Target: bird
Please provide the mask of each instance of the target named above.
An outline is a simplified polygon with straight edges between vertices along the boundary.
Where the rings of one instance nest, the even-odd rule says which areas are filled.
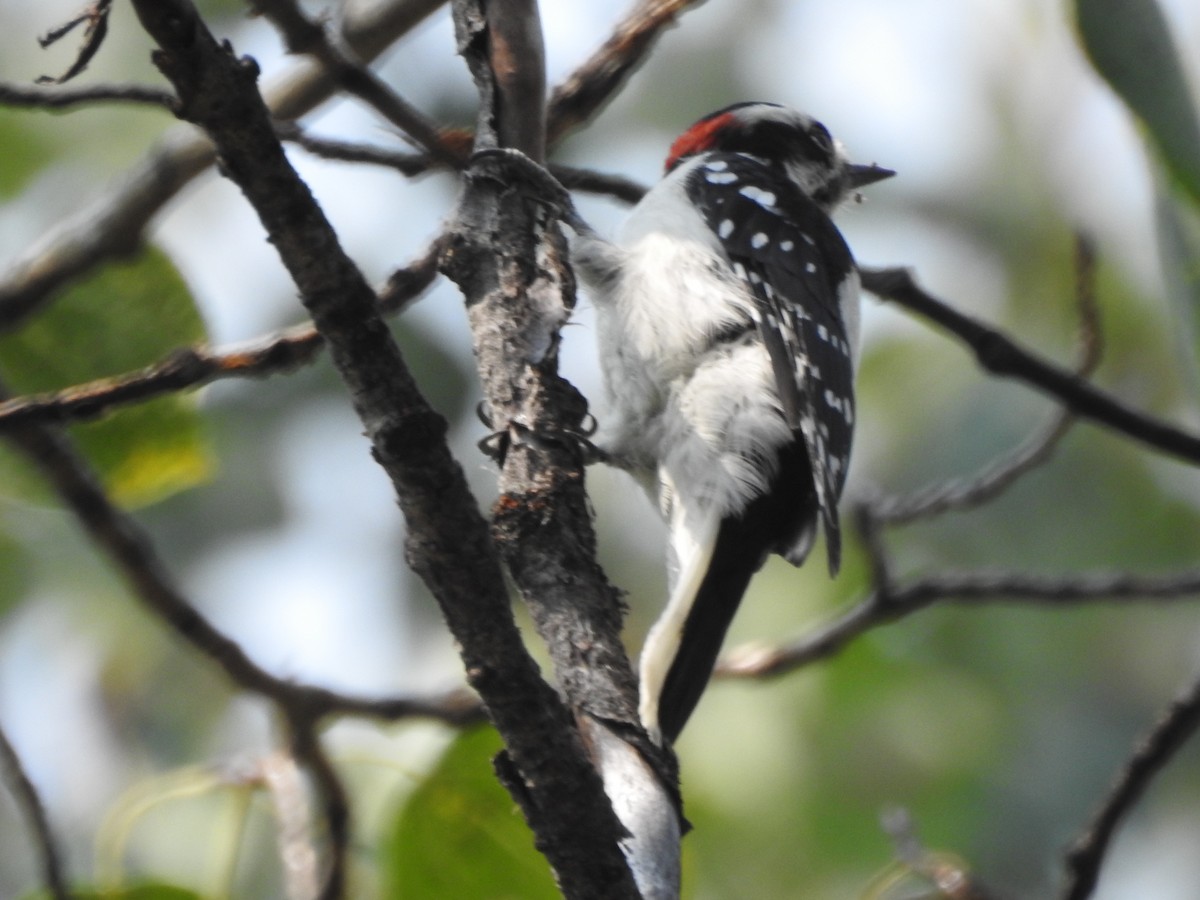
[[[592,300],[607,406],[596,442],[605,459],[638,478],[658,504],[667,528],[668,601],[644,640],[639,665],[639,718],[655,744],[675,743],[709,682],[722,642],[751,580],[772,552],[798,566],[806,560],[822,528],[831,578],[840,565],[841,543],[837,504],[845,483],[855,419],[853,382],[859,341],[859,275],[850,250],[830,215],[863,187],[896,174],[880,165],[853,165],[822,123],[787,106],[759,101],[730,105],[698,120],[672,143],[662,177],[637,203],[612,241],[583,226],[572,239],[571,259]]]

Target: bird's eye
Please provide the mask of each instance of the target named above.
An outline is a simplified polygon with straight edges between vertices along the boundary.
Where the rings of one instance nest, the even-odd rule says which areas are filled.
[[[814,122],[810,127],[808,131],[808,135],[818,149],[826,154],[832,154],[834,149],[833,140],[829,132],[824,125],[819,122]]]

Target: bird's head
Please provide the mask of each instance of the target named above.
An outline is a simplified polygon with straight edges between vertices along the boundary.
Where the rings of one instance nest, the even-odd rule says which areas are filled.
[[[894,175],[894,171],[875,165],[855,165],[848,160],[841,146],[819,121],[784,106],[765,102],[748,102],[730,106],[707,115],[695,123],[672,144],[664,167],[668,173],[690,157],[712,152],[741,153],[781,167],[803,192],[824,209],[831,210],[860,188]]]

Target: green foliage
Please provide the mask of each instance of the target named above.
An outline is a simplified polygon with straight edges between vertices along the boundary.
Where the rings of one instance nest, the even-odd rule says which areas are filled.
[[[516,805],[496,780],[490,761],[502,746],[496,733],[492,728],[478,728],[465,732],[451,746],[429,778],[411,795],[399,816],[384,851],[384,896],[416,900],[507,900],[551,900],[560,896],[546,863],[533,847],[532,835]]]
[[[1179,333],[1192,336],[1180,344],[1196,391],[1200,377],[1197,349],[1200,339],[1200,224],[1196,207],[1200,202],[1200,116],[1166,21],[1155,0],[1076,0],[1075,7],[1081,42],[1093,65],[1144,125],[1170,176],[1170,184],[1158,179],[1155,210],[1160,253],[1167,290],[1177,312],[1187,327]]]
[[[1144,124],[1175,179],[1200,203],[1200,124],[1184,70],[1181,64],[1164,17],[1155,0],[1076,0],[1075,9],[1082,43],[1094,66]]]
[[[19,331],[0,338],[0,366],[11,389],[24,394],[51,391],[146,366],[178,347],[205,340],[205,328],[188,288],[170,260],[160,251],[148,249],[134,263],[111,266],[66,292],[50,308]],[[203,481],[210,473],[213,465],[193,398],[172,396],[124,409],[103,420],[72,427],[72,436],[101,475],[107,488],[119,502],[133,506],[151,503]],[[28,479],[5,479],[7,489],[25,498],[36,494]],[[11,455],[5,455],[6,467],[15,468]]]

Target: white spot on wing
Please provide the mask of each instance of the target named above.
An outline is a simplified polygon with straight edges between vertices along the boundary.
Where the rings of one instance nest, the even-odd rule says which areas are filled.
[[[751,246],[755,249],[760,249],[766,245],[769,241],[768,234],[759,231],[758,233],[754,234],[751,240]]]
[[[777,201],[776,195],[772,192],[753,185],[747,185],[738,190],[741,195],[755,202],[761,206],[768,209],[773,209]]]
[[[718,236],[723,240],[728,238],[732,233],[734,229],[734,222],[730,219],[723,219],[718,226]]]

